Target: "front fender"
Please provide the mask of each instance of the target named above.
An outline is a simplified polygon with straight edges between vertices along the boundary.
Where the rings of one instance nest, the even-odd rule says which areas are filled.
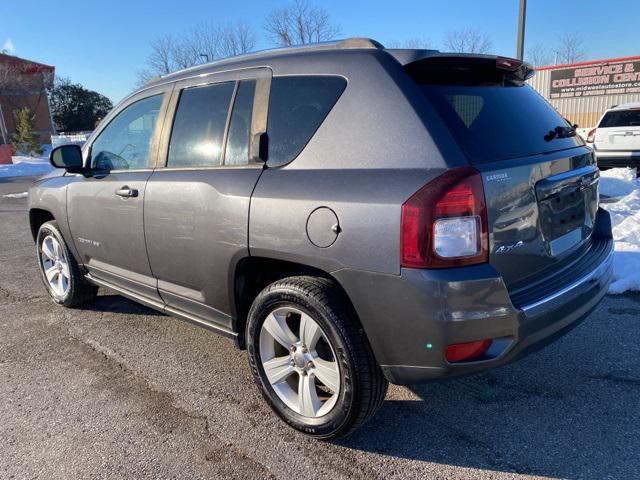
[[[81,265],[81,258],[77,251],[69,225],[67,215],[67,186],[71,177],[64,175],[57,175],[53,176],[47,176],[40,179],[29,189],[28,202],[28,209],[31,229],[37,234],[38,225],[33,225],[34,218],[43,218],[33,213],[37,211],[48,212],[56,221],[61,233],[74,257]]]

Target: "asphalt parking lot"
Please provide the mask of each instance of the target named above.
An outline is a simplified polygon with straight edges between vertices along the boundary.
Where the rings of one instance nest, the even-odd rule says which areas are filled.
[[[138,305],[105,290],[96,302],[74,311],[55,306],[46,295],[38,273],[26,217],[26,198],[4,198],[4,194],[24,192],[30,179],[0,179],[0,457],[0,478],[388,478],[566,478],[637,479],[640,463],[640,295],[609,296],[585,323],[551,346],[515,364],[479,376],[411,388],[391,387],[378,417],[351,437],[330,443],[316,442],[292,431],[273,416],[254,386],[244,353],[235,349],[229,340]]]

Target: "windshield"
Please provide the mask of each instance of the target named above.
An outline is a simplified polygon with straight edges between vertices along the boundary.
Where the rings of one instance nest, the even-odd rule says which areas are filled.
[[[456,140],[472,163],[484,163],[560,150],[584,144],[578,136],[559,136],[549,139],[547,134],[559,127],[569,127],[568,123],[536,92],[529,85],[517,86],[468,86],[422,85],[422,89]]]
[[[630,110],[612,111],[605,114],[598,128],[622,127],[633,126],[640,126],[640,109],[635,110]]]

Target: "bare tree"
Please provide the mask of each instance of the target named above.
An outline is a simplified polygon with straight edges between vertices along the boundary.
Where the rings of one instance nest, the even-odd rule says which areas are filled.
[[[584,47],[584,41],[582,35],[577,32],[564,32],[558,39],[558,45],[557,49],[558,59],[559,63],[573,63],[582,60],[586,57],[586,51]]]
[[[458,30],[449,30],[446,34],[443,43],[446,50],[459,53],[488,53],[491,49],[493,45],[488,35],[474,28],[468,27]]]
[[[176,70],[190,67],[208,61],[249,52],[255,48],[256,41],[254,33],[248,25],[240,22],[234,24],[202,24],[178,35],[167,34],[156,38],[151,42],[151,52],[147,58],[146,68],[137,73],[141,84],[155,76],[167,74]]]
[[[431,49],[435,48],[433,43],[430,38],[422,37],[414,37],[401,41],[393,40],[386,45],[390,48],[407,49]]]
[[[267,17],[264,28],[268,36],[276,45],[287,46],[312,43],[331,40],[340,33],[340,28],[331,22],[329,15],[326,9],[312,5],[308,0],[294,0],[292,4],[272,10]]]
[[[553,60],[552,56],[552,52],[543,44],[537,43],[528,48],[525,55],[525,59],[534,66],[538,66],[549,65]]]

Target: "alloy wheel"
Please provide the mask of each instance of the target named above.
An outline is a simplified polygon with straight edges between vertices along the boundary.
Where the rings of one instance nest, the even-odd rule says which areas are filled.
[[[42,268],[47,282],[50,288],[57,296],[64,297],[70,289],[70,272],[69,265],[59,241],[53,235],[47,235],[43,240],[40,247]]]
[[[259,345],[261,363],[266,376],[271,386],[277,395],[290,409],[303,416],[313,418],[320,417],[329,413],[336,404],[340,392],[341,376],[335,352],[328,338],[319,325],[311,316],[296,308],[290,307],[280,307],[268,314],[261,328]]]

